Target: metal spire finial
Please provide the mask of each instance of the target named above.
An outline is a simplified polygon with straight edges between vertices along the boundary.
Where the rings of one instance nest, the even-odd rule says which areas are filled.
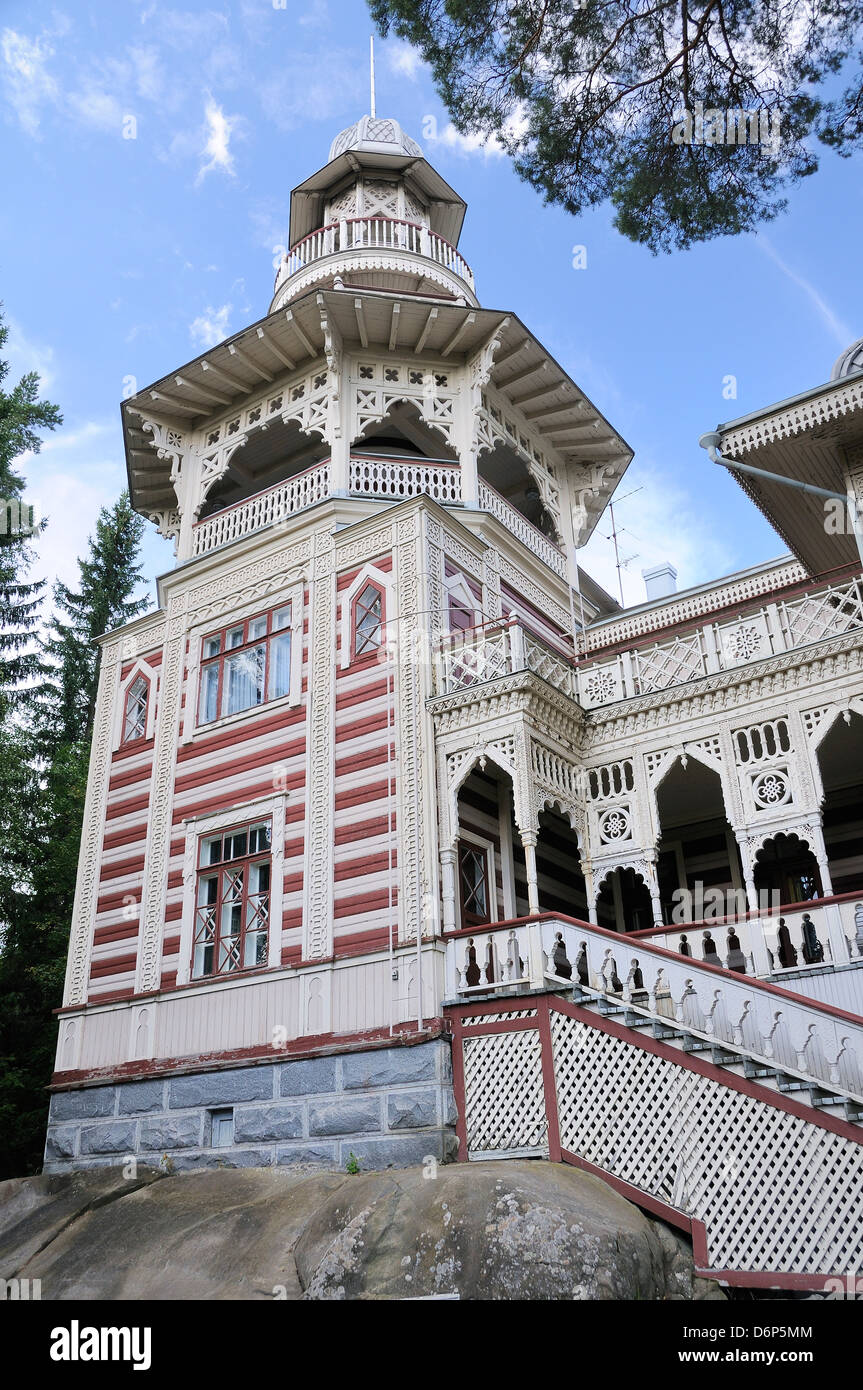
[[[376,115],[375,92],[374,44],[373,34],[370,38],[370,93],[371,97],[370,104],[370,114],[373,119]]]

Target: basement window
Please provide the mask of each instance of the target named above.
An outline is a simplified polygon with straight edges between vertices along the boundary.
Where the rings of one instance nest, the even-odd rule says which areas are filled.
[[[233,1108],[225,1108],[211,1111],[210,1116],[211,1147],[216,1148],[229,1147],[233,1144],[234,1130],[234,1121]]]

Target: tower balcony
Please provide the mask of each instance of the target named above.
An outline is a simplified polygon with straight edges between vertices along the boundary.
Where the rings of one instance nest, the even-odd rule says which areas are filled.
[[[348,275],[368,289],[371,278],[373,288],[405,290],[410,280],[408,292],[439,294],[442,290],[477,306],[473,271],[455,247],[426,225],[381,215],[342,219],[315,230],[294,245],[284,258],[277,272],[271,312],[313,287],[332,285],[337,278]]]
[[[225,545],[276,525],[332,496],[330,460],[326,459],[273,485],[202,518],[193,526],[192,558],[205,555]],[[444,506],[462,505],[461,474],[459,464],[446,461],[355,452],[350,457],[348,495],[353,498],[397,502],[424,495]],[[480,508],[491,513],[557,576],[565,573],[565,558],[561,549],[529,521],[484,479],[479,486]]]

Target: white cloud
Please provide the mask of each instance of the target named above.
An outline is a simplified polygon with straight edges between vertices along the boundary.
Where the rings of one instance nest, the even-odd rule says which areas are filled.
[[[407,42],[402,40],[397,40],[387,43],[384,50],[388,66],[391,71],[414,81],[423,64],[421,54]]]
[[[328,6],[328,0],[312,0],[311,8],[299,17],[299,25],[308,28],[314,28],[329,27],[330,21]]]
[[[480,154],[487,158],[503,156],[505,152],[496,137],[475,132],[465,135],[458,131],[450,121],[440,130],[434,116],[424,117],[422,134],[425,141],[444,147],[462,155]]]
[[[682,589],[733,571],[739,564],[733,531],[723,535],[716,529],[706,528],[696,497],[661,469],[639,464],[630,468],[618,490],[621,500],[615,507],[615,522],[622,565],[623,592],[627,606],[645,602],[646,592],[641,570],[668,560],[678,571],[678,588]],[[590,542],[579,554],[580,565],[619,602],[618,576],[611,533],[611,519],[607,508],[599,521]],[[637,488],[642,488],[630,498],[623,497]]]
[[[70,111],[81,123],[109,133],[117,133],[121,132],[124,111],[117,99],[109,93],[99,88],[95,83],[88,82],[82,91],[69,93],[67,100]]]
[[[774,263],[791,282],[801,289],[809,300],[824,325],[834,338],[840,348],[845,348],[856,336],[842,321],[810,281],[790,267],[779,255],[767,237],[763,233],[758,235],[755,243]]]
[[[163,96],[163,69],[160,59],[158,49],[152,46],[130,47],[127,51],[133,68],[136,91],[142,98],[156,102]]]
[[[200,184],[206,175],[213,170],[220,169],[233,177],[235,171],[233,157],[229,149],[231,136],[237,124],[237,118],[227,117],[220,106],[209,96],[205,107],[206,139],[201,154],[206,157],[206,161],[199,169],[195,183]]]
[[[23,129],[32,136],[39,137],[42,109],[46,104],[55,105],[60,101],[60,91],[56,80],[48,71],[48,63],[55,50],[44,37],[32,39],[7,27],[0,37],[0,52],[3,62],[3,83],[9,103],[15,112]]]
[[[54,370],[53,366],[54,352],[52,347],[35,343],[25,335],[19,324],[8,315],[4,316],[9,333],[4,350],[4,356],[9,364],[9,379],[15,382],[27,372],[35,371],[39,374],[42,394],[50,387],[54,379]]]
[[[233,305],[228,303],[216,309],[209,305],[190,325],[189,330],[192,341],[201,348],[205,349],[213,346],[227,337],[230,331],[229,321]]]

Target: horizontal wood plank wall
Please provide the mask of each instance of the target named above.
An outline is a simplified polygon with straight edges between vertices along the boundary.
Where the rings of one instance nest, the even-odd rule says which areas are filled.
[[[153,757],[153,738],[122,744],[112,752],[105,820],[102,838],[99,890],[90,956],[88,1000],[99,1001],[127,997],[133,993],[137,961],[142,875],[146,851]],[[160,649],[142,654],[140,658],[156,671],[163,661]],[[121,670],[121,684],[132,673],[138,661],[127,661]]]
[[[364,567],[354,567],[337,575],[337,627],[334,808],[334,953],[337,958],[388,948],[388,924],[396,936],[398,905],[398,870],[396,805],[397,781],[397,734],[391,723],[392,688],[396,675],[385,648],[342,664],[342,641],[351,642],[349,592]],[[369,565],[389,577],[394,566],[391,553],[372,558]],[[386,611],[395,600],[390,595],[385,606],[385,619],[393,620],[386,639],[396,636],[395,614]]]

